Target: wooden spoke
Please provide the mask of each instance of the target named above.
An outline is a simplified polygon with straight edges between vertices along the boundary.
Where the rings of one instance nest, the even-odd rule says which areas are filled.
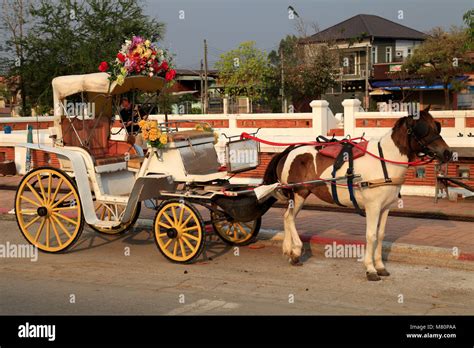
[[[18,213],[22,215],[24,214],[29,215],[38,213],[36,209],[23,209],[18,212]]]
[[[27,197],[22,195],[21,194],[20,198],[27,201],[28,202],[36,206],[41,207],[41,204],[39,204],[36,202],[35,202]]]
[[[192,253],[195,249],[195,248],[184,235],[184,233],[181,238],[186,244],[191,251]]]
[[[170,226],[162,222],[158,222],[158,225],[168,229],[172,228],[172,226]]]
[[[74,193],[71,189],[71,191],[61,198],[50,207],[54,208],[61,203],[67,198],[73,194]]]
[[[63,182],[63,178],[62,177],[59,179],[59,183],[58,183],[54,193],[53,194],[53,195],[50,201],[50,204],[52,204],[56,198],[57,195]]]
[[[34,195],[38,200],[38,202],[41,204],[39,205],[44,204],[44,203],[41,198],[37,192],[30,183],[27,182],[26,184],[27,186]]]
[[[24,226],[25,229],[29,229],[27,228],[29,227],[34,223],[42,217],[38,215]]]
[[[181,251],[181,255],[184,257],[186,257],[187,256],[183,242],[183,240],[181,239],[179,239],[179,243]]]
[[[169,239],[164,246],[165,249],[167,249],[169,245],[170,245],[173,240],[174,239]]]
[[[185,238],[190,238],[194,240],[198,241],[201,239],[191,234],[185,233],[183,233],[183,236],[187,237]]]
[[[178,243],[176,239],[173,241],[175,241],[173,249],[173,255],[176,256],[177,254],[177,249]]]
[[[246,236],[248,235],[248,232],[242,227],[240,223],[236,223],[237,226],[243,235]]]
[[[68,217],[56,212],[53,212],[53,215],[57,217],[61,218],[66,221],[70,222],[72,224],[77,225],[78,223],[78,221],[76,221]]]
[[[37,242],[42,231],[45,223],[46,219],[44,218],[41,223],[38,229],[34,240],[36,241],[34,242]]]
[[[54,232],[56,238],[58,242],[59,246],[62,246],[62,242],[59,236],[59,234],[55,225],[53,222],[54,221],[51,221],[51,225]]]
[[[185,208],[182,206],[180,206],[180,211],[179,218],[177,224],[177,226],[181,226],[182,225],[183,215],[184,217],[184,212]]]
[[[50,231],[50,221],[49,216],[46,220],[46,246],[49,247]]]
[[[48,193],[47,192],[48,196],[48,200],[47,203],[48,205],[51,204],[51,197],[52,181],[52,175],[49,171],[48,176],[48,191],[47,189]]]
[[[43,202],[46,204],[48,204],[48,199],[45,192],[42,182],[42,179],[40,175],[39,174],[36,176],[38,180],[38,185],[40,188],[41,193],[43,197]]]
[[[170,217],[169,216],[166,212],[163,212],[163,215],[171,225],[172,226],[174,226],[174,224]]]
[[[53,208],[52,211],[54,212],[66,210],[77,210],[79,206],[75,205],[74,206],[60,207]]]
[[[174,226],[178,226],[177,222],[178,222],[177,216],[176,215],[176,211],[174,206],[171,206],[172,214],[173,216]]]
[[[199,229],[199,226],[195,225],[197,226],[194,226],[181,229],[183,230],[181,231],[186,232],[192,230]]]
[[[53,215],[51,215],[51,218],[55,221],[58,226],[59,224],[59,226],[68,237],[69,238],[71,238],[71,235],[67,229],[61,222],[59,219],[58,219]]]
[[[184,222],[179,226],[181,227],[186,226],[189,221],[192,217],[192,215],[189,215],[185,221],[186,222]]]

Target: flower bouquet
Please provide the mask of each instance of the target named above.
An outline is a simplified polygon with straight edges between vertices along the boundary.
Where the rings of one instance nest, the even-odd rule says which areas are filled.
[[[116,81],[119,86],[124,83],[125,77],[133,75],[156,76],[164,77],[167,82],[172,81],[176,75],[176,71],[172,68],[170,63],[171,59],[170,55],[164,50],[158,48],[148,40],[138,36],[133,36],[132,40],[126,40],[117,55],[114,61],[110,64],[104,61],[99,64],[99,71],[109,73],[111,82]]]
[[[149,121],[145,120],[141,120],[138,124],[141,130],[142,136],[145,141],[152,147],[161,149],[165,147],[168,142],[168,135],[160,130],[158,126],[158,122],[153,120]]]

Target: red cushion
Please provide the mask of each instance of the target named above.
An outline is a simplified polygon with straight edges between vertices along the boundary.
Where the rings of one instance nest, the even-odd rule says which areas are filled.
[[[340,143],[336,143],[334,144],[325,146],[323,149],[319,150],[319,153],[324,156],[326,156],[332,158],[337,158],[337,157],[341,151],[343,145]],[[365,151],[362,150],[357,147],[353,147],[352,150],[354,159],[361,157],[365,155]],[[357,144],[365,150],[366,150],[368,143],[368,141],[362,141]]]

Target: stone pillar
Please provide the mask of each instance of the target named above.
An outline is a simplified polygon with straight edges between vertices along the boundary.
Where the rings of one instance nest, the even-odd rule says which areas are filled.
[[[229,113],[229,106],[228,99],[229,98],[225,97],[223,99],[223,114],[225,114],[225,115]]]
[[[356,137],[355,130],[356,126],[355,113],[360,111],[361,103],[358,99],[345,99],[342,103],[344,110],[344,136],[350,135],[352,137]]]
[[[327,137],[328,127],[328,109],[329,103],[325,100],[313,100],[310,104],[312,111],[312,120],[313,134],[316,136],[322,135]]]

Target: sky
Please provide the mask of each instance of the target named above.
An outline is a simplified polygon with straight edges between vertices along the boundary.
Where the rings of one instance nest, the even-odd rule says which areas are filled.
[[[200,61],[203,57],[203,40],[207,38],[209,69],[219,59],[219,55],[226,51],[237,47],[240,42],[254,40],[259,48],[269,52],[277,47],[280,40],[288,34],[295,34],[295,21],[289,18],[288,5],[292,6],[302,19],[308,23],[316,23],[321,30],[358,14],[375,14],[420,31],[426,31],[437,26],[448,28],[453,25],[462,26],[462,15],[473,6],[473,0],[273,0],[142,0],[148,15],[166,24],[166,32],[162,45],[175,54],[175,64],[178,68],[199,69]],[[404,19],[398,19],[401,10]]]

